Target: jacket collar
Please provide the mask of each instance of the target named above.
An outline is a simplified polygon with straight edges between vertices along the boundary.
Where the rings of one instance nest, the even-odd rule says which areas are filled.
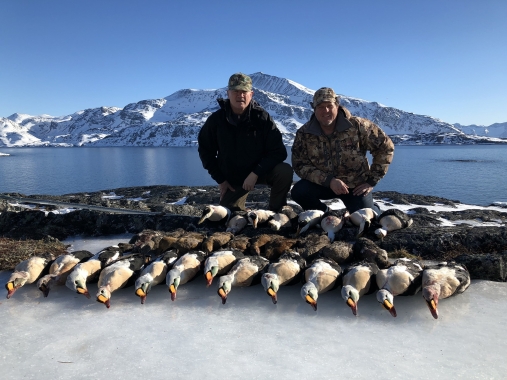
[[[335,132],[342,132],[352,127],[352,123],[349,120],[352,116],[349,110],[343,106],[339,106],[337,118],[337,122],[335,128]],[[314,114],[312,114],[311,118],[305,131],[314,135],[323,135],[323,133],[319,123]]]
[[[226,117],[230,124],[236,125],[246,120],[250,120],[251,110],[262,110],[261,106],[254,100],[252,99],[245,111],[241,116],[237,122],[231,117],[232,113],[232,109],[230,105],[230,100],[228,99],[219,98],[217,100],[221,109],[225,111]]]

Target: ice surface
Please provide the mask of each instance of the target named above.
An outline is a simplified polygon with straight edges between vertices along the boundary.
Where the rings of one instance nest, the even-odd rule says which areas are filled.
[[[507,284],[475,280],[465,293],[439,302],[439,320],[433,319],[420,294],[412,297],[396,297],[394,302],[399,316],[394,318],[380,306],[373,295],[362,297],[358,304],[358,316],[354,317],[336,290],[320,295],[316,313],[299,295],[300,285],[280,288],[278,305],[274,305],[259,284],[250,288],[233,288],[224,306],[216,292],[217,282],[207,289],[203,277],[179,287],[176,301],[172,303],[166,285],[154,287],[143,306],[131,287],[113,293],[110,309],[92,299],[74,293],[64,286],[52,289],[47,299],[33,284],[19,289],[8,301],[5,289],[0,290],[0,318],[4,321],[0,333],[3,350],[1,356],[1,379],[152,379],[159,378],[196,379],[336,379],[341,378],[410,379],[505,379],[507,374],[507,333],[504,327],[507,313]],[[78,237],[68,240],[74,250],[87,249],[94,253],[104,247],[129,240],[128,235],[96,239],[83,239]],[[0,272],[0,283],[5,284],[10,272]],[[90,294],[95,294],[97,284],[90,284]]]

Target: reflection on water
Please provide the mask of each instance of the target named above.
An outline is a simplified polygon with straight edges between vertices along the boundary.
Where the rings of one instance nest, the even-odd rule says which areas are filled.
[[[64,194],[88,191],[107,190],[122,187],[157,185],[203,186],[216,184],[201,165],[196,147],[80,147],[76,148],[0,148],[0,152],[11,155],[0,157],[0,193],[15,192],[26,194]],[[474,146],[396,146],[393,161],[386,176],[374,189],[381,191],[396,191],[406,193],[433,195],[468,203],[487,205],[496,201],[507,202],[507,146],[493,145]]]

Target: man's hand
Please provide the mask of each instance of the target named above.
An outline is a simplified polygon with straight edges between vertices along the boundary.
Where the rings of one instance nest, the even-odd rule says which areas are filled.
[[[258,178],[258,177],[255,173],[251,172],[245,180],[242,187],[244,190],[249,191],[253,190]]]
[[[335,178],[333,178],[330,183],[330,187],[331,189],[336,195],[347,194],[349,193],[348,188],[348,187],[344,182],[339,179]]]
[[[353,195],[358,196],[365,196],[371,192],[373,188],[374,187],[367,183],[364,183],[354,188]]]
[[[223,198],[228,189],[229,190],[234,192],[236,190],[227,182],[229,181],[224,181],[218,185],[220,194],[220,202]]]

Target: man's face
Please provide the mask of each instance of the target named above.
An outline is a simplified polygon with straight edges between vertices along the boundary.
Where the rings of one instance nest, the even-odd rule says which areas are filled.
[[[236,114],[242,114],[247,107],[250,103],[253,96],[253,91],[229,90],[227,92],[233,112]]]
[[[321,102],[315,109],[315,114],[317,119],[322,127],[328,127],[332,125],[337,117],[338,111],[338,105],[334,102]]]

